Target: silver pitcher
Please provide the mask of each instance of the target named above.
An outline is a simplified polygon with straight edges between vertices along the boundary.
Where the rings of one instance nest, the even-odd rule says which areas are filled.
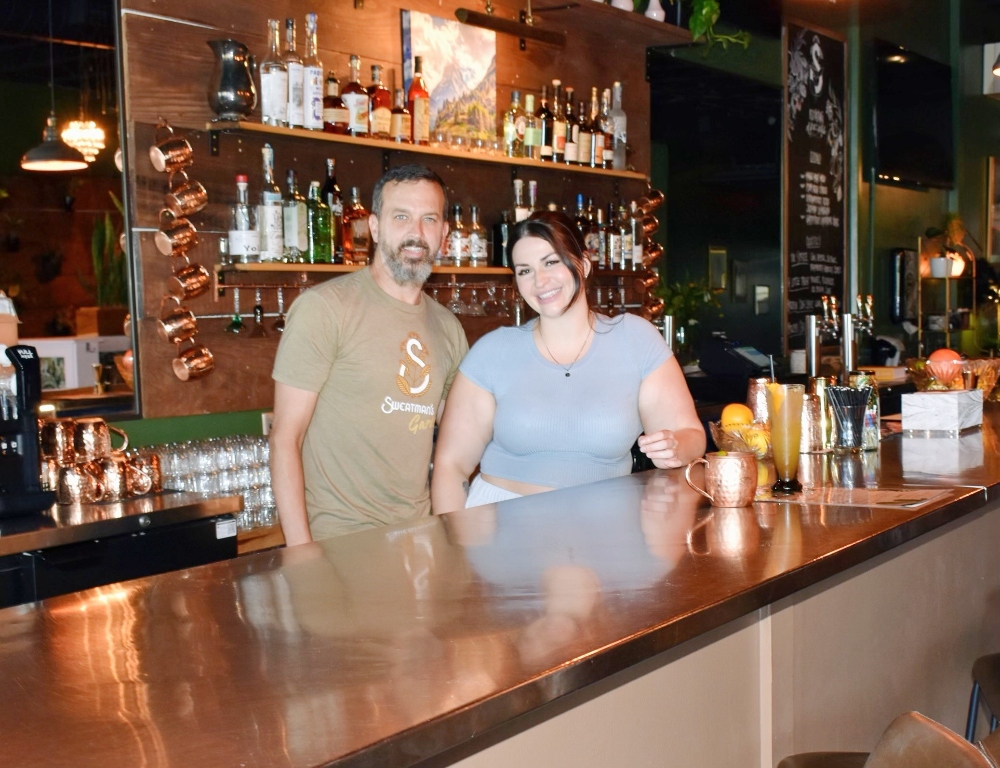
[[[215,61],[208,96],[210,106],[217,115],[216,121],[237,121],[250,116],[257,104],[257,93],[252,74],[254,63],[253,58],[245,44],[231,39],[207,41],[215,54]]]

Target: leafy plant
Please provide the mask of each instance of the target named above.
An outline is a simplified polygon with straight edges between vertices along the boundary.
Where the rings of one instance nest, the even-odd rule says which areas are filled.
[[[751,39],[748,33],[742,30],[729,34],[723,34],[715,31],[715,25],[719,20],[721,12],[719,0],[670,0],[671,4],[678,2],[686,2],[691,7],[688,19],[688,27],[695,41],[704,39],[710,47],[715,44],[720,44],[725,49],[731,44],[747,48]]]
[[[673,316],[678,327],[693,325],[697,324],[702,314],[711,309],[720,309],[721,305],[718,299],[709,287],[707,281],[691,281],[686,283],[678,282],[669,283],[661,282],[655,292],[664,299],[664,315]]]
[[[98,306],[124,306],[128,302],[127,256],[119,247],[119,238],[120,232],[113,222],[110,212],[106,212],[103,218],[96,221],[91,238],[91,249],[93,273],[93,281],[88,280],[81,275],[81,282],[94,297]],[[122,203],[114,194],[109,192],[111,198],[120,215],[124,215]]]

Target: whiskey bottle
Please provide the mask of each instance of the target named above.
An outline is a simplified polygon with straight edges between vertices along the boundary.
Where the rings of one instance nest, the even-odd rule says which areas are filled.
[[[596,168],[603,167],[604,135],[600,122],[600,106],[598,96],[598,90],[595,85],[591,90],[590,111],[588,121],[592,133],[588,157],[581,156],[581,163]]]
[[[332,259],[331,248],[331,209],[322,201],[319,181],[310,182],[307,200],[307,239],[306,262],[311,263],[331,263]]]
[[[524,220],[528,218],[531,212],[525,203],[524,196],[524,181],[521,179],[513,179],[514,199],[514,222],[516,223]]]
[[[494,267],[501,267],[510,268],[509,254],[507,252],[507,245],[510,232],[512,225],[512,216],[510,210],[505,210],[501,212],[501,220],[493,227],[493,245],[492,262]]]
[[[317,17],[315,13],[307,13],[306,18],[306,40],[305,57],[303,61],[303,108],[304,114],[303,127],[310,130],[323,130],[324,126],[323,114],[324,86],[323,65],[318,57],[317,34]]]
[[[271,262],[281,261],[284,256],[283,219],[282,193],[274,178],[274,156],[272,146],[266,143],[262,149],[263,173],[263,182],[257,219],[260,236],[260,261]]]
[[[604,254],[598,267],[609,269],[614,269],[617,265],[616,261],[621,249],[620,238],[620,233],[616,219],[613,204],[609,203],[607,210],[606,217],[602,233],[602,238],[604,246]]]
[[[600,159],[600,167],[611,169],[613,162],[613,125],[610,113],[611,107],[611,93],[610,89],[605,89],[602,94],[601,103],[600,124],[603,136],[603,149]]]
[[[530,159],[541,160],[541,130],[539,126],[539,121],[535,114],[534,94],[529,94],[525,96],[525,109],[524,118],[525,124],[523,148],[523,156]]]
[[[422,73],[422,57],[414,56],[414,72],[407,95],[407,108],[411,116],[412,132],[411,139],[414,144],[428,145],[430,134],[430,104],[429,95]]]
[[[282,56],[288,75],[287,123],[289,127],[301,128],[304,122],[303,63],[296,51],[296,43],[295,20],[291,18],[285,18],[285,49]]]
[[[578,123],[577,146],[577,163],[581,165],[590,165],[594,135],[594,128],[591,123],[589,116],[589,111],[585,102],[581,101],[578,110],[577,123]]]
[[[283,205],[284,253],[285,262],[302,262],[305,258],[308,246],[307,225],[307,218],[308,212],[305,198],[298,192],[296,171],[289,169],[286,176],[286,184],[287,190]]]
[[[576,206],[574,222],[582,238],[585,238],[589,229],[589,220],[587,216],[584,204],[584,194],[578,193],[576,199]]]
[[[390,133],[392,139],[397,142],[402,143],[410,143],[412,134],[412,117],[405,105],[404,93],[402,88],[395,90],[395,104],[391,112]]]
[[[237,201],[232,207],[230,228],[228,232],[228,251],[234,262],[245,263],[254,263],[260,261],[260,233],[254,225],[254,217],[248,198],[248,177],[244,174],[239,174],[235,177],[237,190]]]
[[[529,214],[540,210],[538,203],[538,182],[535,180],[528,180],[528,202]]]
[[[590,259],[594,268],[600,268],[603,249],[603,220],[601,210],[598,208],[595,214],[588,210],[587,217],[587,227],[584,239],[586,254]],[[604,263],[606,267],[607,262],[605,253]]]
[[[353,136],[364,137],[368,135],[369,110],[369,98],[367,90],[360,83],[360,58],[356,55],[351,55],[349,61],[349,81],[341,93],[341,97],[349,112],[348,134]]]
[[[631,266],[633,270],[640,270],[644,265],[644,254],[643,249],[645,237],[642,224],[642,215],[638,208],[636,201],[632,201],[629,222],[629,227],[631,236],[632,248]]]
[[[510,108],[504,113],[503,130],[504,154],[508,157],[524,157],[524,149],[525,118],[524,111],[521,107],[520,92],[516,90],[512,91]]]
[[[452,214],[448,236],[448,261],[451,266],[459,267],[468,265],[470,256],[470,236],[462,221],[462,212],[461,205],[455,204],[452,208]]]
[[[540,132],[539,140],[540,152],[540,158],[545,161],[553,161],[553,112],[550,110],[548,100],[548,87],[544,84],[542,88],[539,107],[535,114]]]
[[[369,103],[369,134],[371,138],[390,139],[390,134],[392,111],[392,97],[389,91],[382,82],[381,75],[382,67],[378,65],[371,65],[372,84],[368,87]]]
[[[552,154],[552,160],[558,163],[564,161],[567,130],[567,124],[562,102],[561,80],[555,79],[552,82],[553,88],[552,111],[552,132],[551,136]]]
[[[268,22],[269,51],[261,61],[260,66],[262,123],[275,126],[287,126],[288,75],[286,67],[279,51],[280,41],[279,21],[271,18]]]
[[[627,166],[627,117],[622,107],[622,83],[617,81],[613,83],[611,117],[613,134],[612,145],[613,152],[612,167],[616,170],[625,170]]]
[[[349,129],[350,113],[340,95],[340,83],[332,70],[327,73],[326,82],[326,94],[323,100],[323,130],[328,133],[339,134],[347,134]]]
[[[578,159],[579,123],[574,106],[574,88],[567,86],[564,113],[566,124],[566,136],[563,160],[568,164],[578,164]]]
[[[469,234],[469,266],[474,267],[480,267],[487,266],[488,251],[487,244],[487,231],[481,226],[479,206],[473,204],[470,208],[471,223],[468,230]]]
[[[361,203],[359,187],[352,187],[350,203],[345,207],[343,221],[343,240],[344,264],[351,265],[364,265],[369,263],[371,252],[371,235],[368,221],[369,213]]]
[[[617,222],[619,231],[620,245],[620,250],[617,260],[617,265],[620,269],[627,270],[632,269],[632,254],[633,242],[630,218],[627,210],[624,204],[620,204],[618,211],[618,217]]]
[[[326,177],[320,193],[321,199],[330,210],[330,229],[331,255],[333,263],[343,263],[342,234],[342,221],[344,208],[342,198],[341,191],[336,178],[336,163],[335,158],[326,158]]]

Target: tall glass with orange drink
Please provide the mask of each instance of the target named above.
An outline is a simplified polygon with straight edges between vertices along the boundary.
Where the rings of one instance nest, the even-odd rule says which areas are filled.
[[[767,409],[769,417],[773,458],[777,475],[777,480],[772,488],[775,493],[793,493],[803,490],[797,476],[801,437],[801,417],[805,385],[768,383],[766,390]]]

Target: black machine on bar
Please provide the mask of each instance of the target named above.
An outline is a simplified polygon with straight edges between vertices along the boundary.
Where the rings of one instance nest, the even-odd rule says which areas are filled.
[[[36,513],[49,508],[55,503],[55,493],[40,487],[39,436],[37,408],[41,398],[40,364],[37,351],[31,346],[17,345],[5,349],[6,356],[15,370],[16,391],[12,393],[5,387],[0,390],[0,517]]]

